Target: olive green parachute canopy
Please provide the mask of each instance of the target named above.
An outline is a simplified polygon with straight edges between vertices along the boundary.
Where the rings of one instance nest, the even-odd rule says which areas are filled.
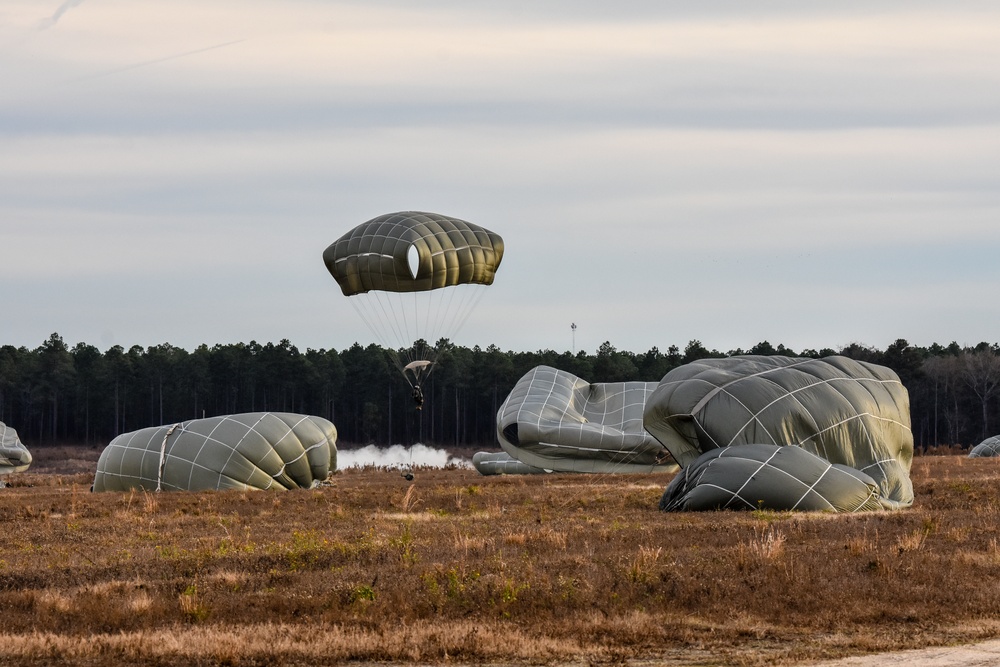
[[[415,400],[419,392],[419,387],[435,369],[434,362],[439,352],[436,342],[452,340],[492,284],[504,253],[504,243],[499,235],[478,225],[440,214],[410,211],[381,215],[352,229],[326,248],[323,254],[324,263],[351,305],[386,350],[391,360],[414,391]]]
[[[131,489],[162,490],[282,489],[309,488],[325,480],[336,467],[336,429],[332,423],[319,417],[288,413],[257,412],[198,419],[167,426],[152,427],[120,435],[111,442],[99,456],[93,491],[123,491]]]
[[[692,463],[703,453],[716,448],[748,444],[797,445],[831,463],[842,464],[866,474],[878,484],[883,506],[902,507],[912,505],[913,493],[909,473],[913,452],[908,393],[895,373],[888,368],[839,356],[814,359],[775,356],[744,356],[701,360],[674,369],[664,377],[646,405],[644,427],[660,441],[683,467]]]
[[[478,452],[473,455],[472,462],[477,471],[484,476],[495,475],[528,474],[544,474],[552,471],[528,465],[512,457],[505,452]]]
[[[988,457],[993,457],[1000,456],[1000,436],[993,436],[986,439],[974,447],[970,450],[969,458]]]
[[[382,215],[358,226],[330,245],[323,253],[324,263],[346,296],[377,290],[396,292],[416,292],[463,284],[492,284],[504,250],[502,238],[497,234],[477,225],[455,218],[433,213],[417,212],[400,212]]]
[[[0,475],[22,472],[28,468],[32,461],[32,456],[19,439],[16,430],[7,426],[0,421]]]
[[[656,387],[657,383],[635,382],[592,384],[570,373],[546,366],[538,366],[523,376],[516,384],[498,411],[497,432],[501,448],[512,457],[530,466],[556,472],[631,473],[676,470],[676,464],[666,449],[643,428],[642,417],[647,399]]]
[[[660,509],[665,511],[750,510],[762,509],[777,510],[853,512],[883,509],[879,488],[872,478],[848,466],[833,464],[799,447],[755,444],[710,449],[681,471],[669,484],[660,502]]]

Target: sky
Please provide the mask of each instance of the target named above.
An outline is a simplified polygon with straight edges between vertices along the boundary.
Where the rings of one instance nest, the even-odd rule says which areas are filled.
[[[321,262],[323,250],[348,230],[380,214],[409,210],[442,213],[486,227],[503,236],[506,252],[495,280],[453,342],[516,351],[595,351],[604,342],[634,353],[698,340],[712,350],[746,349],[764,340],[796,350],[868,345],[1000,341],[1000,7],[993,2],[850,1],[833,3],[714,1],[698,2],[552,0],[547,2],[259,0],[3,0],[0,20],[0,344],[36,348],[56,332],[69,344],[183,347],[287,339],[301,349],[339,349],[377,341]]]

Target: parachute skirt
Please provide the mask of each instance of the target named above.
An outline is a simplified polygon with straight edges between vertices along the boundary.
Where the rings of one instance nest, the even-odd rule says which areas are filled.
[[[878,484],[872,478],[850,467],[831,463],[799,447],[756,444],[748,444],[710,450],[678,474],[667,487],[660,502],[660,510],[667,511],[748,510],[857,512],[886,509],[886,505],[881,501]]]

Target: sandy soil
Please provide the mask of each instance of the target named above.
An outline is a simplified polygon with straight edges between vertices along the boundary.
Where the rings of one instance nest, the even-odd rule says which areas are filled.
[[[815,667],[883,667],[897,665],[904,665],[910,667],[993,667],[1000,664],[1000,640],[993,640],[977,644],[964,646],[944,647],[885,654],[877,654],[861,657],[855,657],[815,663]]]

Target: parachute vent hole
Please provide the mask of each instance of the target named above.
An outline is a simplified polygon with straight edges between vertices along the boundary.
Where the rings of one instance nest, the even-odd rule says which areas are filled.
[[[410,272],[413,279],[416,279],[419,269],[420,259],[420,255],[419,251],[415,245],[410,245],[407,252],[407,260]]]

